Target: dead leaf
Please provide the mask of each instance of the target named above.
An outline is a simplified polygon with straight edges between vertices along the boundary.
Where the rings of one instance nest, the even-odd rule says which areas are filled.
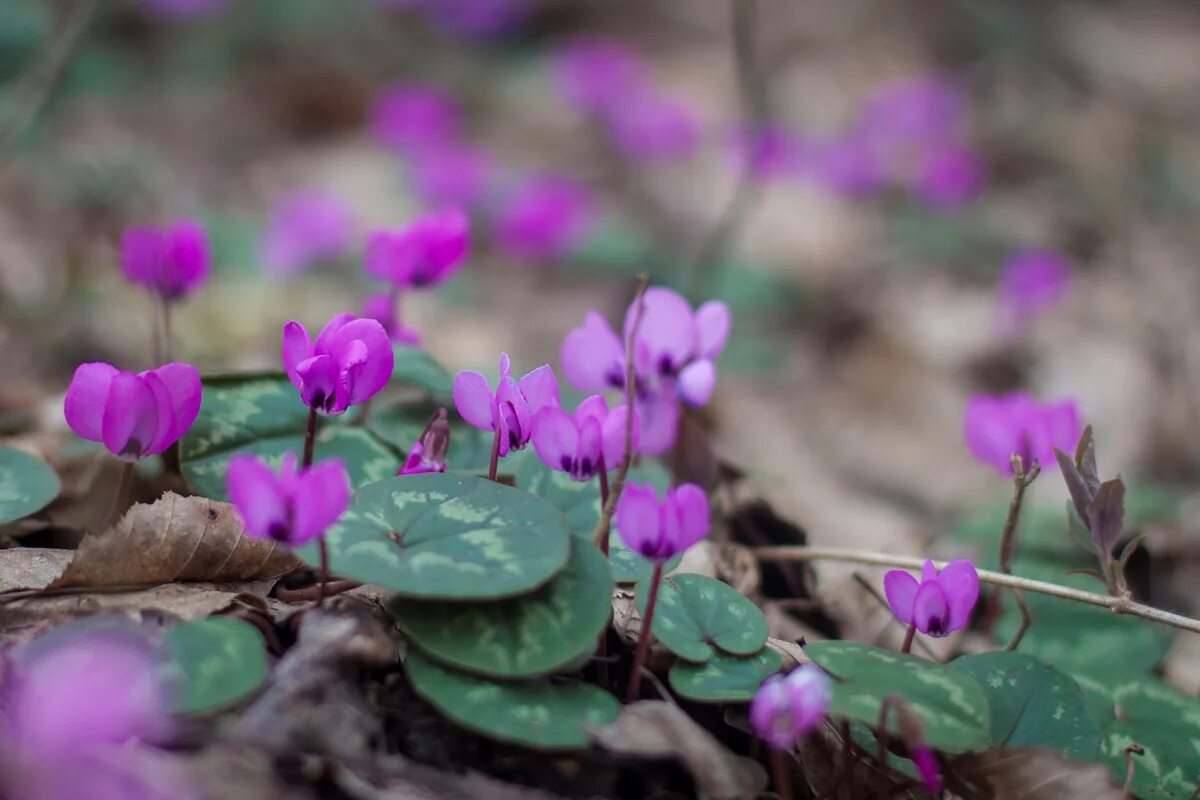
[[[1110,782],[1108,769],[1105,765],[1075,761],[1056,751],[1036,748],[995,748],[955,759],[953,765],[955,774],[967,780],[978,793],[964,796],[1008,800],[1056,800],[1068,797],[1081,797],[1090,800],[1122,800],[1124,793]]]
[[[135,505],[106,533],[85,537],[70,563],[58,578],[48,585],[48,589],[76,587],[138,586],[197,581],[217,583],[276,578],[296,568],[301,562],[291,553],[270,540],[250,538],[244,535],[240,519],[231,505],[199,497],[184,497],[168,492],[155,503]]]
[[[0,592],[24,589],[41,589],[47,586],[64,571],[71,560],[74,551],[59,549],[17,547],[0,551]]]
[[[769,637],[765,645],[780,654],[782,658],[781,668],[785,671],[810,661],[802,647],[793,641]]]
[[[616,722],[609,725],[588,728],[588,734],[595,743],[610,752],[633,758],[654,759],[671,758],[681,763],[693,777],[699,794],[718,800],[753,797],[766,787],[766,773],[757,762],[730,752],[677,706],[659,701],[640,701],[625,706]]]

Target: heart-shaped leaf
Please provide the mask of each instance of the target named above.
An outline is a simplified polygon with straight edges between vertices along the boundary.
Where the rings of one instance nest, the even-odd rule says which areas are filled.
[[[765,647],[755,655],[743,657],[730,655],[718,651],[706,662],[700,665],[678,660],[670,669],[669,680],[672,687],[678,694],[689,699],[702,702],[749,702],[765,679],[779,670],[782,660],[780,654],[770,648]]]
[[[171,656],[168,672],[177,683],[178,691],[173,711],[188,714],[217,710],[228,706],[255,691],[267,677],[268,659],[262,634],[250,624],[229,617],[212,617],[207,619],[182,624],[170,630],[165,636],[165,645]]]
[[[409,639],[436,660],[473,673],[500,678],[529,677],[553,672],[593,652],[610,615],[613,583],[607,563],[597,549],[577,539],[572,541],[570,558],[565,569],[548,584],[531,593],[506,600],[483,603],[470,603],[397,599],[392,606],[393,614]]]
[[[560,512],[537,496],[471,475],[423,474],[388,478],[358,489],[351,507],[326,535],[332,572],[359,581],[376,584],[410,598],[471,600],[504,598],[528,593],[550,581],[566,565],[571,537]],[[320,562],[316,543],[300,548],[296,554],[312,565]]]
[[[766,621],[758,607],[726,583],[704,576],[686,573],[662,579],[652,625],[653,636],[665,647],[684,660],[703,663],[715,655],[713,645],[733,655],[753,655],[765,645],[768,633]],[[637,608],[644,616],[648,595],[648,584],[642,583],[637,588]]]
[[[1074,679],[1038,659],[1021,653],[999,651],[963,656],[956,659],[950,665],[974,677],[987,695],[991,712],[991,733],[988,745],[1010,747],[1036,747],[1056,749],[1073,758],[1089,760],[1095,756],[1100,743],[1100,728],[1088,713],[1082,691]]]
[[[243,377],[229,376],[205,379],[201,410],[194,425],[182,440],[180,449],[183,474],[196,492],[214,499],[226,499],[225,475],[230,458],[237,453],[249,453],[263,457],[276,467],[286,452],[302,453],[308,412],[295,389],[284,375],[257,374]],[[322,419],[315,448],[315,460],[337,458],[344,462],[352,483],[356,487],[395,474],[401,463],[398,454],[368,431],[344,424],[344,418]]]
[[[380,439],[406,454],[424,431],[427,424],[438,408],[437,404],[421,403],[404,403],[381,409],[372,409],[367,424],[368,429]],[[456,415],[452,415],[450,440],[446,463],[449,471],[460,473],[487,473],[493,436],[460,421]]]
[[[608,724],[616,720],[621,707],[613,696],[590,684],[573,682],[556,683],[548,679],[513,682],[487,680],[441,666],[414,650],[409,652],[405,664],[407,675],[414,690],[449,718],[463,727],[492,738],[516,743],[543,750],[569,750],[587,748],[589,741],[584,727]]]
[[[398,384],[410,385],[425,390],[436,398],[449,399],[452,392],[453,379],[449,372],[426,351],[418,347],[393,344],[394,366],[391,381]]]
[[[12,448],[0,447],[0,524],[23,518],[40,510],[57,497],[62,486],[54,470],[44,462],[31,455]]]
[[[899,696],[921,721],[927,744],[932,748],[949,753],[964,752],[984,746],[990,734],[990,713],[986,695],[976,680],[958,669],[872,646],[844,641],[826,641],[809,644],[805,652],[835,679],[830,713],[863,723],[872,728],[877,727],[884,699],[890,695]],[[897,713],[889,716],[889,734],[899,735]]]

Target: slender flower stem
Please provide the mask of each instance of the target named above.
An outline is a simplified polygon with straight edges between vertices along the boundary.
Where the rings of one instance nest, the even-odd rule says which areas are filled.
[[[304,445],[301,466],[302,470],[310,467],[313,463],[317,424],[317,412],[315,408],[310,407],[307,421]]]
[[[904,654],[909,654],[911,651],[912,645],[915,638],[916,630],[915,622],[909,624],[900,652]]]
[[[498,426],[495,431],[490,457],[488,478],[493,482],[497,481],[498,466],[501,441],[501,430]]]
[[[1115,613],[1126,614],[1195,633],[1200,633],[1200,620],[1194,619],[1132,601],[1128,597],[1103,595],[1027,578],[986,570],[977,570],[979,580],[993,585],[1023,590],[1109,609]],[[752,547],[753,552],[761,562],[786,562],[826,560],[920,571],[924,564],[924,559],[875,552],[836,548],[801,546]],[[941,569],[946,566],[946,562],[934,562],[936,568]]]
[[[172,320],[171,301],[160,295],[159,300],[162,322],[162,337],[163,341],[161,350],[163,363],[169,363],[173,361],[173,343]]]
[[[117,522],[127,500],[132,483],[135,466],[134,462],[124,461],[122,465],[117,486],[114,492],[113,501],[106,519],[104,530],[110,528]]]
[[[317,605],[322,607],[327,595],[327,587],[329,580],[329,556],[327,543],[324,534],[318,539],[319,547],[320,569],[320,578],[318,584],[318,596]]]
[[[609,498],[609,488],[607,470],[603,453],[600,454],[599,461],[599,484],[602,510],[607,506]],[[600,550],[606,558],[609,556],[609,537],[605,536],[599,543]]]
[[[888,758],[888,717],[893,705],[898,701],[894,695],[886,695],[882,702],[876,735],[878,743],[877,760],[879,769],[886,773]],[[884,797],[889,796],[889,791],[885,788]],[[910,626],[910,632],[916,629]]]
[[[772,777],[776,793],[782,800],[792,800],[793,794],[788,766],[786,761],[787,757],[784,750],[771,749],[771,763]]]
[[[1014,454],[1012,461],[1014,468],[1013,495],[1009,505],[1000,543],[999,562],[1000,571],[1005,574],[1012,575],[1012,560],[1014,556],[1019,519],[1025,491],[1040,474],[1040,467],[1035,460],[1028,473],[1024,472],[1022,459]],[[1017,630],[1005,650],[1012,651],[1018,647],[1031,622],[1031,616],[1022,591],[1018,589],[1011,589],[1020,612],[1021,620]],[[993,608],[998,610],[1000,588],[993,595]]]
[[[656,562],[650,582],[646,608],[628,684],[626,702],[630,703],[635,701],[638,697],[640,692],[641,672],[646,660],[650,644],[653,638],[652,629],[653,616],[658,597],[664,565]]]

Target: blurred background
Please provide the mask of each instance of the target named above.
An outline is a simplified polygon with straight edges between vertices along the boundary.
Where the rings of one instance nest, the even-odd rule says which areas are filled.
[[[472,215],[472,252],[466,269],[445,287],[404,297],[403,322],[448,369],[492,369],[501,349],[523,368],[558,362],[561,338],[592,309],[619,321],[640,271],[698,301],[722,298],[735,318],[713,403],[704,411],[718,457],[750,474],[752,487],[817,542],[892,552],[992,555],[1011,485],[968,454],[961,431],[967,397],[1022,389],[1041,399],[1072,398],[1095,429],[1102,476],[1123,473],[1130,487],[1130,522],[1149,534],[1138,568],[1139,594],[1160,605],[1194,611],[1200,549],[1195,528],[1200,402],[1200,288],[1195,261],[1200,160],[1200,6],[1163,2],[634,0],[2,0],[0,23],[0,418],[8,435],[35,425],[61,428],[61,393],[79,361],[103,359],[133,370],[150,367],[153,303],[121,276],[118,242],[125,227],[194,217],[208,229],[214,275],[176,314],[177,356],[208,372],[277,367],[280,326],[291,318],[319,326],[333,313],[358,310],[376,286],[362,268],[367,234],[453,202]],[[1025,540],[1065,549],[1062,479],[1051,470],[1035,483]],[[1195,659],[1178,650],[1167,657],[1167,674],[1185,688],[1200,688]],[[820,566],[825,585],[848,584],[846,569]]]

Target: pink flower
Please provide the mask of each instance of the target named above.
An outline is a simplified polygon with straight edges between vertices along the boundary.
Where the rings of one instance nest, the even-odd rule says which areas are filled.
[[[281,276],[290,276],[302,271],[315,263],[340,259],[349,249],[354,229],[353,215],[348,206],[336,196],[318,189],[308,189],[285,194],[276,200],[261,245],[261,257],[269,272]]]
[[[373,319],[356,318],[353,314],[342,314],[332,318],[320,333],[314,345],[305,327],[296,321],[289,321],[283,328],[282,359],[291,382],[299,390],[304,403],[324,415],[342,414],[349,406],[364,402],[383,388],[390,379],[394,365],[394,355],[388,335],[381,324]]]
[[[864,102],[855,129],[873,149],[886,159],[906,158],[914,149],[923,149],[929,142],[944,142],[958,137],[960,128],[965,117],[966,101],[960,90],[951,83],[937,76],[919,76],[911,79],[889,83],[883,86]]]
[[[1005,264],[999,283],[996,300],[997,316],[1000,323],[1006,330],[1015,331],[1025,328],[1038,316],[1060,302],[1070,290],[1071,276],[1070,264],[1060,254],[1046,250],[1029,249],[1014,252]]]
[[[532,441],[539,457],[549,468],[565,472],[578,481],[588,481],[599,472],[602,457],[605,470],[617,468],[624,456],[624,442],[627,408],[623,405],[610,409],[601,395],[592,395],[581,402],[573,416],[558,406],[548,406],[535,414],[532,421]],[[637,424],[635,419],[634,435],[636,448]]]
[[[979,581],[975,566],[968,560],[950,561],[939,573],[928,559],[924,565],[920,583],[908,572],[903,570],[889,570],[884,577],[885,592],[889,605],[898,620],[907,625],[913,625],[919,632],[936,637],[943,637],[967,625],[979,594]]]
[[[776,751],[788,750],[814,730],[826,713],[831,699],[831,688],[828,676],[815,665],[806,664],[797,667],[787,674],[768,677],[760,686],[751,703],[749,711],[750,724],[756,735]]]
[[[437,86],[413,83],[387,87],[375,98],[369,113],[369,125],[377,140],[384,146],[405,154],[417,155],[430,148],[440,147],[459,139],[462,127],[461,111],[455,99]]]
[[[595,204],[587,189],[572,181],[554,176],[539,176],[528,180],[517,189],[500,210],[495,223],[497,244],[515,258],[536,261],[548,261],[563,257],[576,247],[587,233],[595,217]]]
[[[968,447],[974,456],[1003,474],[1013,475],[1012,456],[1016,454],[1020,456],[1024,471],[1029,471],[1035,461],[1044,467],[1056,465],[1055,448],[1070,452],[1082,431],[1075,402],[1069,399],[1053,402],[1039,403],[1026,393],[1013,393],[1000,397],[978,395],[971,398],[967,405],[964,424],[964,436]]]
[[[801,147],[795,136],[778,125],[768,124],[758,127],[748,126],[737,132],[733,139],[733,148],[741,169],[746,170],[759,181],[768,181],[786,176],[795,172],[801,163]]]
[[[344,464],[339,460],[322,461],[307,469],[297,470],[295,453],[284,454],[278,474],[274,474],[267,463],[252,455],[238,455],[231,459],[227,472],[228,495],[241,516],[246,535],[257,538],[267,538],[293,546],[299,546],[318,538],[342,516],[349,504],[351,496],[350,482]]]
[[[609,109],[605,118],[609,133],[617,147],[629,158],[640,161],[660,161],[684,157],[695,151],[700,142],[701,131],[699,122],[693,110],[682,102],[651,89],[644,88],[633,93]]]
[[[441,473],[446,471],[446,457],[450,441],[451,431],[446,410],[441,407],[430,421],[420,437],[413,445],[408,454],[406,461],[397,474],[402,475],[433,473]]]
[[[150,290],[167,300],[178,300],[200,287],[207,277],[210,266],[209,247],[204,229],[200,224],[189,220],[180,220],[165,228],[143,227],[130,227],[125,230],[121,244],[121,260],[123,270],[127,279]]]
[[[685,484],[667,491],[660,502],[653,486],[630,484],[622,492],[616,511],[617,532],[625,547],[651,561],[661,564],[682,553],[705,537],[709,530],[709,509],[707,497],[702,489],[694,484]]]
[[[376,320],[381,324],[391,339],[397,343],[409,346],[415,346],[420,344],[421,338],[419,332],[404,325],[396,311],[396,299],[387,293],[376,293],[369,296],[364,303],[362,317]]]
[[[121,460],[133,461],[165,451],[188,431],[198,415],[201,402],[201,382],[196,368],[186,363],[173,363],[140,373],[123,372],[103,361],[80,364],[73,377],[64,400],[64,414],[69,427],[81,438],[101,443]]]
[[[594,38],[578,38],[566,44],[555,57],[554,76],[559,91],[570,104],[583,114],[607,115],[628,97],[646,83],[647,66],[619,41]]]
[[[977,197],[983,189],[986,179],[986,168],[977,154],[962,146],[951,144],[928,148],[918,162],[917,173],[913,180],[912,189],[916,196],[928,206],[943,209],[964,205]]]
[[[496,391],[492,392],[484,376],[475,371],[462,371],[456,375],[453,387],[453,396],[456,408],[464,420],[478,429],[499,432],[499,454],[502,458],[510,451],[524,448],[532,436],[532,418],[544,408],[558,405],[559,397],[557,380],[549,365],[543,365],[515,381],[511,376],[511,365],[507,354],[502,353],[499,360],[500,378]]]
[[[378,279],[389,282],[398,289],[421,288],[438,285],[449,279],[464,263],[468,246],[469,222],[465,214],[457,207],[450,207],[416,218],[403,228],[379,230],[369,236],[366,253],[366,267],[368,272]]]
[[[925,786],[935,797],[940,793],[942,786],[942,781],[940,773],[940,767],[934,752],[924,745],[918,745],[911,748],[911,756]]]
[[[427,203],[434,205],[457,205],[474,208],[482,203],[490,190],[495,167],[490,157],[483,151],[457,142],[426,148],[408,162],[410,176],[417,194]]]
[[[864,140],[853,134],[809,141],[805,149],[804,158],[806,170],[817,185],[839,197],[854,199],[867,197],[881,191],[887,183],[886,171],[879,157]]]

